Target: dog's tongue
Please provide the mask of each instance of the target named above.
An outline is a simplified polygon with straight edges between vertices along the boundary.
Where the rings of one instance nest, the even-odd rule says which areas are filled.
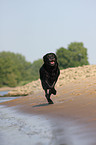
[[[53,61],[49,63],[53,64],[56,62]]]

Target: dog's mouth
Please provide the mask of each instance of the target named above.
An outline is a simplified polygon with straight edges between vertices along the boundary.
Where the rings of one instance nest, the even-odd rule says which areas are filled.
[[[53,65],[56,63],[53,61],[51,61],[50,64]]]

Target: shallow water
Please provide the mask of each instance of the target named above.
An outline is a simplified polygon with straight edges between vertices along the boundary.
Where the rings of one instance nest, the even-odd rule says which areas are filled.
[[[17,98],[18,97],[0,97],[0,103],[3,102],[9,101]]]
[[[53,133],[55,138],[54,141],[54,145],[96,145],[96,130],[91,130],[90,128],[86,128],[88,127],[84,124],[78,124],[77,121],[70,121],[72,120],[68,121],[67,120],[63,121],[62,120],[60,121],[58,123],[58,121],[54,123],[53,130],[53,132],[51,133]]]
[[[85,124],[79,124],[75,121],[63,119],[57,120],[52,119],[50,120],[49,118],[42,115],[42,116],[33,115],[25,114],[18,112],[14,109],[17,109],[13,107],[8,108],[3,106],[0,106],[0,145],[9,145],[7,144],[14,145],[20,144],[27,145],[96,145],[96,129],[92,130],[88,129]],[[0,102],[6,101],[17,98],[18,97],[0,97]]]
[[[42,117],[41,116],[37,116],[27,115],[21,114],[17,112],[13,109],[5,108],[0,106],[0,145],[9,145],[7,144],[14,145],[22,144],[25,145],[52,145],[51,138],[52,140],[52,134],[50,125],[48,121]]]
[[[0,145],[9,145],[7,144],[14,145],[20,144],[27,145],[25,144],[30,145],[96,145],[96,132],[91,132],[91,130],[86,130],[84,125],[77,125],[76,122],[72,121],[64,121],[60,120],[59,122],[55,120],[50,120],[47,118],[43,116],[32,115],[24,114],[17,112],[13,107],[11,108],[5,108],[4,106],[0,106]],[[94,135],[95,133],[95,137]]]
[[[9,91],[0,91],[0,95],[2,96],[6,94],[8,94]]]
[[[0,103],[3,102],[5,102],[11,100],[18,98],[16,97],[0,97]],[[0,91],[0,95],[2,96],[8,94],[9,91]]]

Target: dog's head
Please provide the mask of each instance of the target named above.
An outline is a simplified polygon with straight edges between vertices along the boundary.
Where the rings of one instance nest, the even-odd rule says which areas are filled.
[[[55,66],[55,65],[57,62],[57,58],[55,54],[53,53],[46,53],[48,54],[44,55],[43,60],[45,64],[51,66]]]

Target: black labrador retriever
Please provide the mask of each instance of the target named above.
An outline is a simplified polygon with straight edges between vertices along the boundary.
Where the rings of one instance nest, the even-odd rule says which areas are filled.
[[[48,54],[44,55],[43,59],[44,63],[40,69],[40,71],[39,69],[41,83],[43,88],[45,92],[45,96],[47,100],[49,103],[49,104],[53,104],[53,102],[50,98],[51,94],[52,94],[56,95],[56,91],[55,88],[54,88],[60,74],[60,71],[58,66],[57,59],[56,55],[53,53],[46,53]]]

